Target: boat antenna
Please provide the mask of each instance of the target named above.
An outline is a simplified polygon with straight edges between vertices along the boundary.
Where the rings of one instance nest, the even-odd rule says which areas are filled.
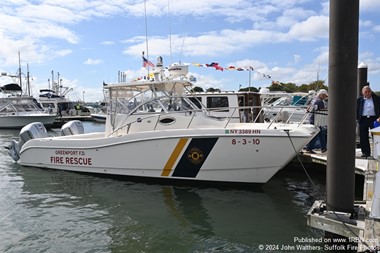
[[[169,36],[170,52],[170,62],[172,65],[172,45],[171,30],[171,22],[170,7],[170,0],[168,0],[168,10],[169,26]]]
[[[249,93],[251,90],[251,74],[252,70],[250,66],[249,71]]]
[[[146,0],[144,0],[144,11],[145,23],[145,27],[146,43],[146,51],[147,55],[146,58],[148,61],[149,62],[149,57],[148,40],[148,32],[147,17]],[[148,71],[148,78],[149,76],[149,69],[150,67],[148,63],[147,69]],[[144,55],[144,52],[143,53]]]
[[[317,81],[319,81],[319,76],[320,66],[320,62],[318,63],[317,76]]]
[[[185,37],[185,36],[184,34],[182,38],[182,42],[181,49],[180,58],[182,58],[184,45]]]

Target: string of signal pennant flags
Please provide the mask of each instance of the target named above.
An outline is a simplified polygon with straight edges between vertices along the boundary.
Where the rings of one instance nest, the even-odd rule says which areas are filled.
[[[271,79],[271,76],[266,74],[261,73],[253,68],[252,66],[239,67],[231,66],[225,67],[221,67],[218,63],[214,62],[213,62],[209,64],[191,63],[185,63],[185,65],[190,65],[198,67],[212,67],[216,70],[225,71],[223,70],[232,71],[254,71],[260,75],[261,76],[265,78]]]
[[[230,71],[254,71],[260,76],[264,78],[271,79],[271,76],[267,74],[261,73],[253,68],[252,66],[237,67],[233,66],[223,67],[218,64],[220,63],[214,62],[209,63],[211,64],[191,63],[182,63],[185,65],[189,65],[197,67],[200,67],[213,68],[216,70],[225,71],[223,70]],[[143,67],[147,68],[151,67],[155,67],[155,64],[150,61],[146,58],[145,58],[143,53],[142,59],[143,61]],[[135,81],[143,79],[146,79],[146,77],[139,77],[134,80]],[[149,78],[154,76],[151,74],[153,76],[149,76]]]

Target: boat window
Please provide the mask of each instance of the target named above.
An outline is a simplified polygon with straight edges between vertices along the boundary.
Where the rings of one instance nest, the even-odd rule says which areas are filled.
[[[201,97],[189,97],[190,101],[200,109],[202,108],[202,107],[201,103],[202,99]]]
[[[55,108],[55,107],[54,103],[42,103],[42,105],[44,108],[48,108],[50,105],[51,108]]]
[[[301,106],[306,104],[308,100],[308,98],[306,96],[294,95],[292,101],[293,99],[292,104],[292,105]]]
[[[160,120],[159,122],[164,125],[169,125],[175,123],[175,119],[171,117],[165,117],[167,118],[160,119]]]
[[[207,108],[227,108],[226,110],[220,110],[223,111],[229,111],[228,109],[229,105],[228,101],[228,97],[226,96],[210,96],[212,97],[207,97]]]
[[[282,97],[278,99],[273,103],[270,105],[277,106],[286,106],[290,105],[290,98],[288,97]]]

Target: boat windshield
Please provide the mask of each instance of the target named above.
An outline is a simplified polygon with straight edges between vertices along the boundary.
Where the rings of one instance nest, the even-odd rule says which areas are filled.
[[[278,98],[277,100],[270,104],[270,105],[275,106],[305,106],[309,104],[311,99],[310,100],[308,96],[296,95],[292,95],[294,96],[289,96]]]
[[[2,113],[17,112],[36,111],[40,111],[42,109],[38,107],[38,103],[31,97],[9,97],[7,98],[2,98],[0,102],[0,112]]]
[[[121,84],[106,86],[110,108],[111,121],[114,128],[116,128],[124,123],[119,120],[121,115],[125,115],[124,119],[130,115],[154,113],[169,113],[175,111],[186,111],[198,109],[185,95],[184,91],[191,87],[191,83],[184,81],[163,81],[161,82],[150,82],[131,84]]]

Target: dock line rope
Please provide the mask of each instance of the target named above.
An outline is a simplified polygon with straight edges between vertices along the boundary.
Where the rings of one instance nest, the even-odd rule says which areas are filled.
[[[371,247],[358,235],[353,231],[341,217],[337,214],[335,210],[330,211],[336,216],[336,217],[346,228],[348,230],[358,239],[359,239],[362,244],[366,247],[367,247],[367,249],[363,251],[356,251],[359,253],[363,253],[368,252],[372,253],[378,252],[377,249],[371,249]],[[336,208],[335,206],[334,208]]]
[[[294,150],[298,160],[300,163],[303,169],[309,180],[313,186],[315,189],[316,187],[310,176],[305,167],[302,161],[301,160],[301,159],[298,152],[295,147],[293,142],[289,133],[289,130],[287,129],[284,130],[288,136],[292,146]]]

